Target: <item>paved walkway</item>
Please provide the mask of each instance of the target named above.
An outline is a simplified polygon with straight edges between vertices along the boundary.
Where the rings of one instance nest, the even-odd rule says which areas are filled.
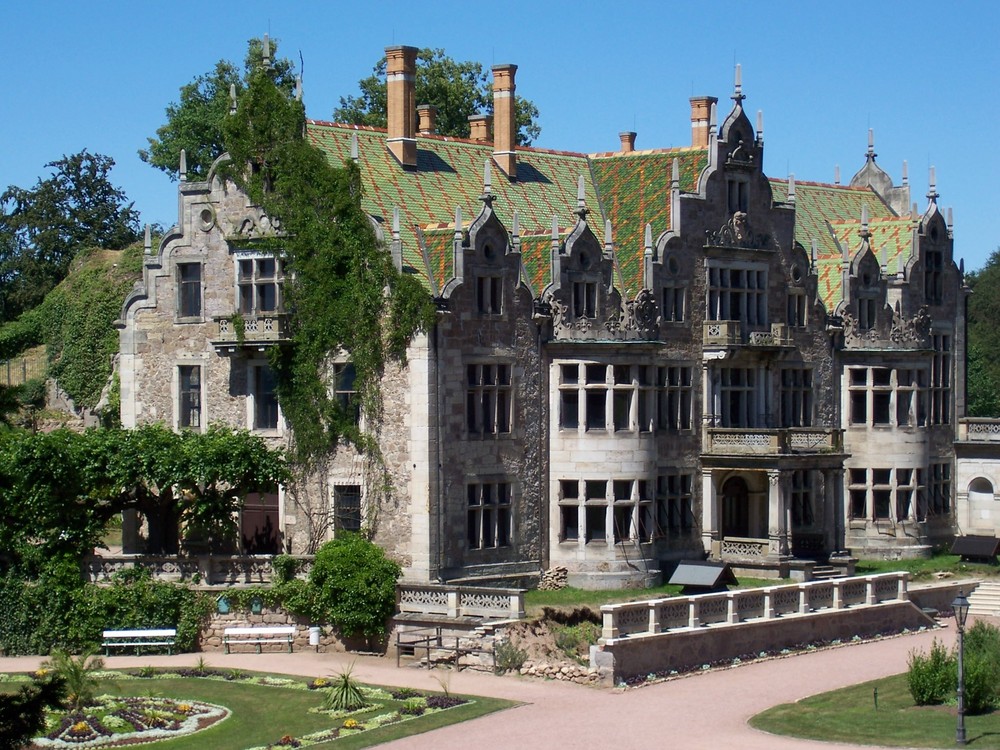
[[[412,667],[397,669],[393,660],[339,653],[222,654],[218,653],[139,657],[116,656],[106,660],[110,668],[125,668],[148,664],[163,666],[193,665],[200,655],[213,667],[262,670],[307,676],[327,676],[354,662],[354,676],[369,683],[441,690],[438,679],[446,679],[449,691],[511,699],[524,703],[516,708],[387,744],[385,748],[433,748],[439,750],[498,747],[507,750],[538,747],[623,750],[673,747],[694,750],[734,746],[744,750],[785,750],[793,748],[844,748],[853,746],[788,739],[760,733],[746,725],[751,716],[769,707],[832,689],[905,671],[909,651],[929,648],[935,636],[950,647],[955,635],[952,627],[940,630],[801,654],[691,676],[638,689],[603,690],[566,683],[466,671],[427,670]],[[0,658],[0,672],[30,671],[42,660],[34,657]]]

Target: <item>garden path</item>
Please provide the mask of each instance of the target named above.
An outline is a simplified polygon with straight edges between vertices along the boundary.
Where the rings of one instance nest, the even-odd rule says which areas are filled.
[[[474,671],[450,672],[412,667],[397,669],[392,659],[341,653],[203,654],[140,657],[116,656],[106,660],[112,669],[152,664],[158,666],[191,666],[202,656],[211,667],[269,671],[307,676],[328,676],[353,663],[353,675],[364,682],[440,691],[440,678],[450,691],[511,699],[522,702],[522,706],[383,746],[395,750],[430,748],[437,750],[467,750],[471,747],[604,749],[625,750],[666,746],[696,750],[732,746],[747,750],[826,749],[856,747],[771,736],[754,730],[746,723],[751,716],[769,707],[833,689],[905,671],[909,652],[915,649],[928,649],[935,637],[950,647],[954,640],[954,628],[945,629],[832,648],[742,665],[732,669],[714,670],[637,689],[621,690],[598,689],[563,682],[494,675]],[[0,672],[30,671],[42,661],[36,657],[0,657]]]

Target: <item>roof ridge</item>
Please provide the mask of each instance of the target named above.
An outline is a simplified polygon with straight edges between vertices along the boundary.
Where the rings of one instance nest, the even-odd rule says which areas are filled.
[[[707,148],[691,146],[683,147],[669,147],[628,151],[616,151],[594,152],[586,154],[590,158],[629,157],[667,154],[674,153],[689,153],[706,152]]]
[[[796,187],[804,186],[811,187],[820,187],[841,190],[853,191],[870,193],[876,191],[870,186],[855,186],[815,181],[801,180],[796,177],[795,182]],[[786,184],[789,179],[769,176],[768,181],[781,184]]]

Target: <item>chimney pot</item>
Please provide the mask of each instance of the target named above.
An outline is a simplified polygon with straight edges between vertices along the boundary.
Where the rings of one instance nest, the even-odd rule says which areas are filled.
[[[492,136],[492,128],[493,116],[484,114],[473,115],[468,118],[470,126],[470,137],[474,142],[481,143],[491,143],[493,139]]]
[[[621,152],[628,153],[635,150],[635,141],[637,133],[632,131],[619,132],[619,136],[621,144]]]
[[[418,132],[422,135],[430,135],[436,133],[436,117],[438,109],[434,105],[425,105],[417,106],[418,124]]]
[[[690,97],[692,136],[692,147],[699,148],[707,148],[709,141],[709,126],[712,105],[718,102],[717,97],[704,96]]]
[[[415,133],[415,82],[417,47],[399,45],[386,48],[387,68],[387,116],[388,130],[387,147],[403,166],[416,166],[417,160]]]
[[[498,166],[511,180],[517,178],[516,144],[517,128],[515,106],[515,93],[516,89],[515,78],[517,65],[511,64],[493,65],[493,82],[495,127],[493,159]]]

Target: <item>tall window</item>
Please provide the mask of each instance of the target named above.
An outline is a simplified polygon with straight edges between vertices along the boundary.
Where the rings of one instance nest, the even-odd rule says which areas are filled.
[[[927,303],[931,305],[940,305],[943,301],[943,279],[944,255],[942,251],[936,249],[928,251],[925,255],[924,292]]]
[[[807,320],[806,316],[807,312],[806,296],[803,290],[797,289],[789,289],[787,297],[787,324],[791,327],[805,327]]]
[[[278,403],[276,391],[274,374],[270,367],[266,365],[251,366],[252,408],[252,428],[258,430],[272,430],[278,428]]]
[[[669,534],[678,535],[689,533],[694,527],[692,484],[692,475],[688,473],[674,473],[657,476],[656,505],[657,529],[659,535]]]
[[[511,483],[503,482],[492,483],[470,484],[467,488],[467,543],[469,549],[481,549],[510,546],[512,532]]]
[[[722,368],[719,372],[720,402],[720,426],[727,428],[738,428],[757,427],[763,419],[763,415],[758,414],[756,400],[758,372],[751,368]]]
[[[670,282],[663,286],[662,315],[663,322],[683,322],[686,318],[686,286],[678,282]]]
[[[197,365],[180,365],[178,369],[178,426],[182,428],[200,429],[202,425],[201,386],[201,367]]]
[[[278,312],[282,309],[282,290],[283,280],[282,263],[276,257],[262,257],[260,258],[242,259],[238,260],[238,289],[240,313],[246,315],[255,315]]]
[[[335,398],[343,412],[350,417],[357,426],[360,422],[360,402],[357,397],[356,382],[356,371],[353,363],[336,363],[333,368]]]
[[[728,178],[727,182],[728,208],[730,213],[741,212],[747,212],[749,203],[749,184],[746,180],[735,178]]]
[[[502,311],[502,278],[498,276],[478,276],[476,280],[477,312],[484,315],[499,315]]]
[[[597,282],[581,281],[573,283],[572,287],[573,291],[573,310],[575,318],[596,318],[597,302]]]
[[[872,469],[856,468],[849,470],[849,490],[851,505],[851,517],[857,519],[885,520],[900,521],[915,517],[922,520],[924,513],[922,509],[913,507],[913,500],[919,488],[921,471],[910,468],[883,468],[877,467]]]
[[[934,352],[932,360],[930,390],[930,418],[932,424],[951,424],[951,337],[947,335],[932,335],[931,339]]]
[[[812,425],[813,395],[812,372],[807,369],[800,369],[786,368],[781,371],[781,427],[808,427]]]
[[[930,513],[936,515],[945,515],[951,512],[951,463],[935,463],[930,465],[930,475],[928,493],[930,501],[929,506]]]
[[[202,267],[200,263],[177,263],[178,304],[178,316],[182,318],[200,318],[202,313]]]
[[[362,524],[361,485],[335,485],[333,491],[334,517],[334,530],[341,531],[360,532]]]
[[[707,319],[725,321],[731,320],[752,326],[763,326],[767,324],[767,273],[765,268],[709,266],[708,271],[708,280]]]
[[[852,425],[898,426],[923,426],[926,421],[925,391],[922,371],[906,368],[870,367],[857,367],[848,369],[849,421]]]
[[[877,323],[877,291],[861,290],[858,297],[858,326],[861,331],[868,331],[874,329]]]
[[[559,499],[560,523],[560,533],[559,537],[561,541],[577,541],[579,538],[580,522],[579,518],[580,510],[579,502],[580,496],[579,480],[563,480],[560,482]]]
[[[466,406],[467,428],[470,435],[492,435],[511,433],[511,411],[512,401],[511,368],[510,364],[469,364],[467,368],[467,393]]]
[[[691,430],[692,396],[693,391],[692,380],[692,368],[683,366],[669,366],[658,368],[660,389],[657,394],[658,400],[658,428],[662,430],[674,431]]]

